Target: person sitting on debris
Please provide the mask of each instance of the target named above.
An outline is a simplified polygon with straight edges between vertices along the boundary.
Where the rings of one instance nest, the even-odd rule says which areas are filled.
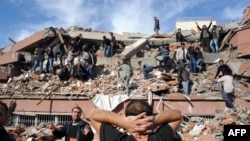
[[[178,31],[176,33],[176,42],[186,42],[187,41],[186,38],[190,36],[192,35],[190,35],[184,36],[181,32],[181,28],[178,28]]]
[[[213,80],[213,84],[222,82],[223,84],[221,92],[222,95],[224,100],[225,100],[226,107],[229,108],[234,108],[233,102],[235,97],[234,94],[234,90],[233,77],[231,73],[229,72],[225,72],[223,76],[220,78],[214,81]]]
[[[176,60],[177,64],[179,64],[184,68],[185,68],[185,64],[187,61],[186,60],[187,50],[185,48],[185,43],[182,42],[181,45],[181,47],[177,47],[176,56]]]
[[[187,51],[187,57],[186,57],[189,61],[189,68],[191,73],[196,73],[197,71],[196,67],[197,55],[195,49],[193,45],[193,42],[190,42],[190,45]]]
[[[221,71],[223,76],[225,73],[232,74],[232,71],[228,65],[224,64],[224,61],[223,60],[219,60],[219,66],[217,70],[217,72],[214,78],[215,78],[215,80]]]
[[[78,64],[73,67],[73,77],[81,80],[82,81],[88,80],[88,73],[85,71],[80,62]]]
[[[68,81],[70,77],[70,71],[69,73],[70,66],[71,65],[67,64],[66,65],[61,67],[60,70],[59,74],[58,75],[60,79],[60,81]]]
[[[54,74],[54,54],[52,46],[49,46],[47,52],[48,60],[46,66],[46,70],[48,74],[49,72],[53,74]]]
[[[173,58],[169,57],[170,58],[166,61],[165,66],[165,73],[173,73],[173,72],[175,68],[176,64]]]
[[[84,72],[88,73],[87,74],[87,78],[93,80],[94,80],[94,73],[93,66],[89,63],[89,59],[85,59],[87,60],[83,60],[82,64],[81,64],[83,68]]]
[[[77,106],[72,109],[72,121],[67,123],[61,128],[57,128],[52,124],[51,123],[50,128],[52,131],[53,135],[59,138],[62,138],[64,135],[65,137],[65,141],[92,141],[94,136],[94,134],[88,123],[81,119],[82,111],[82,109],[81,108]]]
[[[44,57],[45,52],[44,47],[43,49],[41,45],[39,45],[38,48],[35,49],[35,57],[36,55],[35,60],[33,67],[32,66],[32,71],[35,72],[38,65],[39,65],[39,70],[40,68],[39,73],[40,75],[43,71],[43,62],[45,58]]]
[[[1,101],[0,102],[0,140],[5,141],[15,141],[17,140],[13,137],[15,136],[13,136],[6,131],[4,127],[9,118],[9,109],[7,105]]]
[[[138,64],[141,68],[141,70],[143,73],[144,79],[148,79],[148,73],[152,72],[153,71],[153,67],[150,65],[146,63],[142,63],[142,61],[139,61]]]
[[[182,120],[182,116],[180,110],[166,110],[161,112],[157,114],[153,114],[153,108],[146,102],[142,100],[132,100],[126,107],[125,112],[125,116],[109,111],[104,110],[96,109],[91,110],[90,115],[91,122],[95,129],[99,140],[102,141],[144,141],[164,141],[162,140],[171,141],[182,141],[181,137],[178,135],[177,130],[180,126]],[[126,130],[126,132],[123,132],[116,128],[117,127]]]
[[[123,64],[121,66],[120,62],[116,63],[119,65],[116,69],[118,72],[118,76],[120,77],[121,83],[122,81],[124,88],[125,86],[126,94],[127,92],[129,96],[129,83],[130,79],[133,74],[133,72],[130,65],[126,64],[128,63],[123,60]]]
[[[190,90],[189,88],[190,78],[190,74],[183,66],[179,65],[178,66],[177,64],[176,69],[178,76],[178,81],[182,83],[184,94],[189,95]]]
[[[110,57],[111,55],[111,40],[109,39],[105,36],[103,36],[103,41],[104,55],[106,57]]]
[[[155,57],[157,61],[158,59],[159,63],[159,70],[162,71],[163,71],[164,67],[166,62],[169,57],[169,52],[166,47],[165,48],[162,44],[160,47],[160,49],[157,55]]]
[[[195,49],[197,57],[196,66],[199,73],[201,71],[203,67],[202,67],[204,62],[204,58],[202,53],[200,49],[200,47],[196,47]]]
[[[201,29],[197,22],[195,22],[197,26],[197,28],[201,31],[200,36],[200,40],[201,40],[204,51],[210,52],[210,45],[211,35],[209,29],[211,27],[212,23],[212,19],[211,18],[210,24],[208,26],[204,25],[203,25]]]

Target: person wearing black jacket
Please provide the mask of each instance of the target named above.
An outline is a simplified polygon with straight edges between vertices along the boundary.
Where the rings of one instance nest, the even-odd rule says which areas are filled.
[[[184,94],[188,95],[190,90],[189,89],[190,75],[190,74],[183,66],[179,65],[178,66],[177,64],[176,69],[178,76],[178,81],[182,83]]]
[[[81,108],[77,106],[72,109],[72,121],[67,123],[61,128],[60,129],[56,128],[53,124],[50,126],[50,130],[51,129],[54,136],[60,138],[62,138],[64,135],[65,137],[65,141],[69,141],[73,140],[80,141],[92,141],[94,136],[94,134],[90,127],[90,125],[86,122],[84,121],[80,118],[82,114],[82,110]]]
[[[199,72],[203,69],[202,68],[204,62],[204,58],[202,52],[200,51],[200,47],[196,47],[195,49],[197,56],[196,67],[198,72]]]
[[[197,71],[196,65],[197,59],[197,54],[194,48],[193,43],[194,42],[190,42],[190,45],[187,51],[187,57],[185,58],[189,59],[189,64],[190,72],[192,73],[196,73]]]
[[[227,72],[227,74],[231,74],[232,76],[232,71],[228,65],[224,64],[224,61],[222,60],[220,60],[219,63],[220,66],[218,67],[217,72],[215,76],[215,80],[221,71],[222,73],[223,77]]]
[[[210,52],[210,46],[211,34],[209,30],[210,26],[211,27],[212,23],[212,18],[209,25],[209,26],[203,25],[201,29],[197,22],[195,22],[197,26],[197,28],[201,31],[200,35],[200,39],[202,42],[203,49],[208,52]]]
[[[43,49],[41,45],[39,45],[35,50],[34,54],[35,52],[35,61],[33,67],[32,66],[32,71],[35,72],[38,65],[39,65],[39,70],[40,68],[39,73],[40,75],[43,71],[43,64],[45,51],[44,48]]]
[[[54,53],[52,47],[53,46],[49,46],[47,52],[48,60],[46,66],[47,74],[49,71],[49,69],[50,67],[50,71],[53,75],[54,73],[54,65],[53,67],[54,61]]]

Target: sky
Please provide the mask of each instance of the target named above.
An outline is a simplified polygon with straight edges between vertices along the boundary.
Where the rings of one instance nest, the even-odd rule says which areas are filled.
[[[215,19],[218,24],[233,21],[241,21],[245,8],[250,5],[250,0],[170,0],[2,0],[0,6],[0,32],[0,47],[5,47],[13,45],[8,38],[11,37],[14,41],[19,41],[45,28],[53,26],[54,27],[66,29],[71,26],[79,26],[85,28],[91,28],[96,30],[118,32],[116,33],[127,32],[152,34],[154,25],[153,17],[157,16],[160,21],[160,32],[165,33],[169,33],[175,29],[175,24],[177,19],[189,17],[211,17]]]

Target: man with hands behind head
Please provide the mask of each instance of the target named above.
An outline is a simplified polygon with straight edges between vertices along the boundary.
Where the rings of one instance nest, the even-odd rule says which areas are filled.
[[[91,122],[94,127],[96,131],[97,136],[99,136],[100,141],[164,141],[172,141],[181,140],[176,132],[179,127],[182,120],[181,114],[179,110],[167,110],[163,111],[159,114],[153,115],[153,111],[151,106],[146,102],[142,100],[134,100],[128,104],[125,111],[125,116],[120,115],[116,113],[104,110],[94,109],[91,112]],[[116,127],[119,127],[125,129],[127,133],[119,131]]]

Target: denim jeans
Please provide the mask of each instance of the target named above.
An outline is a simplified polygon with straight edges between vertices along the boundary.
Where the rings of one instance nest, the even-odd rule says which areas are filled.
[[[92,65],[88,65],[87,69],[88,75],[89,78],[93,80],[94,78],[94,73],[93,66]]]
[[[201,71],[202,67],[203,62],[204,64],[204,59],[198,59],[196,62],[196,66],[198,69],[198,71]]]
[[[104,56],[109,57],[110,57],[110,48],[112,47],[108,46],[105,46],[104,49]]]
[[[151,66],[147,66],[142,70],[144,77],[144,79],[147,79],[148,77],[148,73],[152,71],[153,71],[153,67]]]
[[[211,52],[213,52],[214,53],[219,51],[218,46],[218,38],[215,38],[211,40],[210,43]]]
[[[190,72],[192,73],[196,73],[197,71],[196,72],[197,68],[196,70],[197,63],[196,65],[196,59],[194,58],[190,58],[189,63]]]
[[[221,93],[222,95],[224,100],[225,100],[226,107],[230,108],[234,108],[233,101],[234,101],[233,98],[234,100],[233,93],[226,93],[222,88]]]
[[[53,65],[54,59],[53,58],[49,58],[47,64],[46,63],[46,68],[47,72],[49,72],[49,68],[52,70],[50,71],[53,75],[54,71],[54,66]]]
[[[189,80],[185,80],[187,81],[182,81],[182,83],[184,94],[188,95],[189,93]]]
[[[43,69],[43,62],[44,61],[40,60],[35,59],[34,66],[33,64],[32,70],[35,71],[37,66],[39,65],[40,68],[39,73],[40,75],[42,73]]]

